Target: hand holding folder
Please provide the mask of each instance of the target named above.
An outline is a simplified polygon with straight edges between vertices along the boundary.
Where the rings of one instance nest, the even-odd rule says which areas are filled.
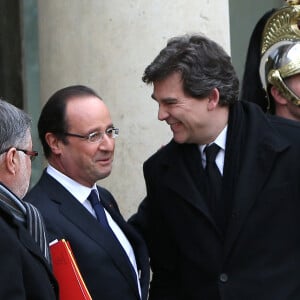
[[[50,243],[50,250],[52,261],[54,274],[58,282],[59,286],[59,299],[62,300],[92,300],[92,299],[82,277],[76,262],[70,246],[69,242],[63,239],[61,240],[56,240]]]

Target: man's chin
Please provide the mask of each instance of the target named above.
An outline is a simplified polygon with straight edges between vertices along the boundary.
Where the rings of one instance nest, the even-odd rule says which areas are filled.
[[[99,172],[97,180],[99,180],[107,178],[111,173],[112,169],[108,169],[110,170],[105,171],[107,170],[101,170],[101,172]]]
[[[187,142],[185,137],[177,135],[173,135],[173,138],[176,143],[181,144],[186,143]]]

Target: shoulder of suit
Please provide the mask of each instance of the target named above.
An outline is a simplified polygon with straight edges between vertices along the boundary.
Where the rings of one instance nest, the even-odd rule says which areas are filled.
[[[299,122],[276,116],[270,116],[268,117],[272,126],[277,133],[277,135],[281,141],[285,141],[290,144],[297,149],[299,149],[295,151],[300,151],[300,122]]]
[[[154,161],[158,159],[164,159],[164,157],[170,155],[168,154],[174,150],[174,149],[178,147],[179,143],[178,145],[173,139],[170,141],[165,145],[163,145],[154,153],[144,162],[146,163],[152,161]]]
[[[292,129],[299,130],[300,128],[300,122],[298,121],[288,119],[273,115],[269,115],[268,117],[271,123],[275,125],[273,126],[280,127],[290,128]]]

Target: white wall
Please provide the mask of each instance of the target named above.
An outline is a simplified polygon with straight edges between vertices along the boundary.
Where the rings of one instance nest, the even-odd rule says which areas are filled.
[[[167,126],[157,120],[157,108],[155,102],[150,97],[152,90],[141,81],[141,77],[145,68],[165,45],[168,38],[185,33],[201,32],[216,40],[228,51],[230,50],[228,1],[210,0],[155,0],[151,1],[143,0],[50,0],[38,0],[40,72],[41,76],[41,99],[43,103],[57,90],[65,86],[73,84],[82,84],[90,86],[98,92],[110,108],[114,124],[120,128],[120,136],[116,143],[116,151],[113,171],[110,177],[100,182],[114,194],[125,217],[129,216],[136,210],[139,203],[145,195],[145,189],[142,171],[142,164],[147,158],[171,138],[171,134]]]

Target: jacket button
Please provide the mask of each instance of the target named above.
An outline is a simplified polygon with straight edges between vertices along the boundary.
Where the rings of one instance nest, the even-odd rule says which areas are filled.
[[[222,275],[221,273],[219,278],[222,283],[226,283],[228,280],[228,275],[226,273],[222,273]]]

